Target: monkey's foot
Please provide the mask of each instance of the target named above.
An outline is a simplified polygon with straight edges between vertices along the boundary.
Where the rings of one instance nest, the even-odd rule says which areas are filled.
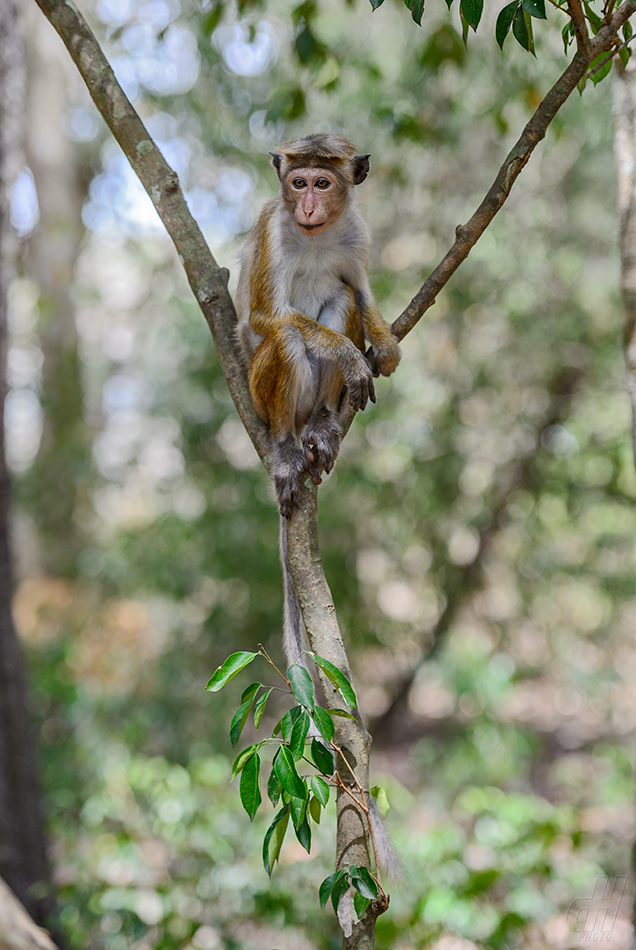
[[[332,469],[338,454],[342,436],[342,429],[335,413],[323,408],[312,416],[302,436],[302,442],[307,458],[328,473]],[[310,474],[314,477],[313,469],[309,468]]]
[[[304,471],[308,470],[308,460],[305,452],[290,435],[285,440],[276,446],[271,472],[271,476],[274,483],[280,514],[289,519],[295,501],[300,477]]]

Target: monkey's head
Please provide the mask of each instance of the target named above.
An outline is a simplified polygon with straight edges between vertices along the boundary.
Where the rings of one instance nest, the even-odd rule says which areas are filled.
[[[270,153],[281,184],[283,200],[302,233],[312,236],[322,233],[337,221],[349,202],[353,186],[365,180],[369,170],[369,155],[356,154],[356,147],[348,140],[335,132],[309,135],[280,147],[276,152]]]

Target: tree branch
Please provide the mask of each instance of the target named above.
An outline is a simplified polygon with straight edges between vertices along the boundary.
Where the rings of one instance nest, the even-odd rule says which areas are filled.
[[[264,464],[269,468],[271,453],[269,430],[256,415],[249,393],[246,374],[235,344],[236,311],[227,289],[228,271],[219,267],[187,207],[175,172],[169,167],[120,86],[94,35],[70,0],[36,0],[42,10],[58,32],[76,64],[97,107],[141,181],[175,245],[196,298],[210,327],[231,395],[248,432]],[[300,487],[299,503],[287,525],[288,551],[292,576],[312,650],[329,659],[350,678],[349,664],[336,618],[333,600],[322,568],[318,545],[317,495],[315,488]],[[355,864],[371,867],[365,814],[351,802],[350,795],[338,788],[337,867]],[[369,788],[368,775],[370,737],[359,718],[355,720],[336,718],[336,741],[361,788]],[[378,907],[353,927],[350,945],[363,950],[374,946],[374,920],[382,910]],[[328,708],[339,708],[343,703],[328,679],[318,670]],[[344,786],[352,785],[351,775],[339,775]]]
[[[584,55],[588,52],[590,40],[583,11],[580,0],[568,0],[567,6],[569,15],[572,21],[573,29],[577,45],[577,49]]]
[[[5,950],[58,950],[48,934],[35,924],[22,905],[4,881],[0,877],[0,949]]]
[[[432,273],[407,307],[391,326],[398,340],[402,340],[414,327],[428,308],[434,304],[436,297],[467,256],[505,202],[514,183],[536,147],[544,137],[550,124],[561,107],[585,75],[592,61],[601,53],[610,49],[616,40],[619,28],[636,12],[636,0],[624,0],[607,24],[603,25],[584,51],[579,48],[570,64],[542,101],[501,167],[494,182],[479,207],[466,224],[457,227],[455,244]]]
[[[228,270],[219,267],[185,201],[177,175],[166,162],[117,80],[94,35],[73,3],[65,0],[37,0],[41,10],[57,31],[74,61],[96,106],[147,192],[178,252],[193,292],[210,328],[231,395],[243,422],[259,454],[267,466],[271,450],[268,429],[255,413],[246,382],[246,373],[240,359],[234,337],[236,315],[233,302],[227,290]]]

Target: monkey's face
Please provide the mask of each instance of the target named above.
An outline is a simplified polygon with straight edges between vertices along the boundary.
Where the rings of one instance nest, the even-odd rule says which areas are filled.
[[[310,236],[318,235],[333,225],[340,216],[344,208],[347,189],[342,180],[335,172],[327,168],[308,167],[291,169],[285,178],[284,192],[286,204],[293,215],[295,221],[301,231]]]

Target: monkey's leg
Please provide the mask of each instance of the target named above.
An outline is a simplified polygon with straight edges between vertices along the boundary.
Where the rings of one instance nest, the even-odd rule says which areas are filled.
[[[315,481],[320,481],[320,475],[316,466],[295,439],[299,418],[306,419],[316,398],[317,384],[316,364],[308,356],[301,331],[290,323],[276,328],[268,334],[257,349],[251,361],[249,375],[250,390],[257,412],[269,425],[275,445],[271,471],[281,515],[290,517],[301,474],[308,470]]]
[[[343,432],[337,409],[345,381],[339,369],[334,363],[323,362],[321,368],[319,390],[316,404],[302,437],[302,441],[306,454],[311,454],[318,466],[328,473],[332,469],[338,454]]]

